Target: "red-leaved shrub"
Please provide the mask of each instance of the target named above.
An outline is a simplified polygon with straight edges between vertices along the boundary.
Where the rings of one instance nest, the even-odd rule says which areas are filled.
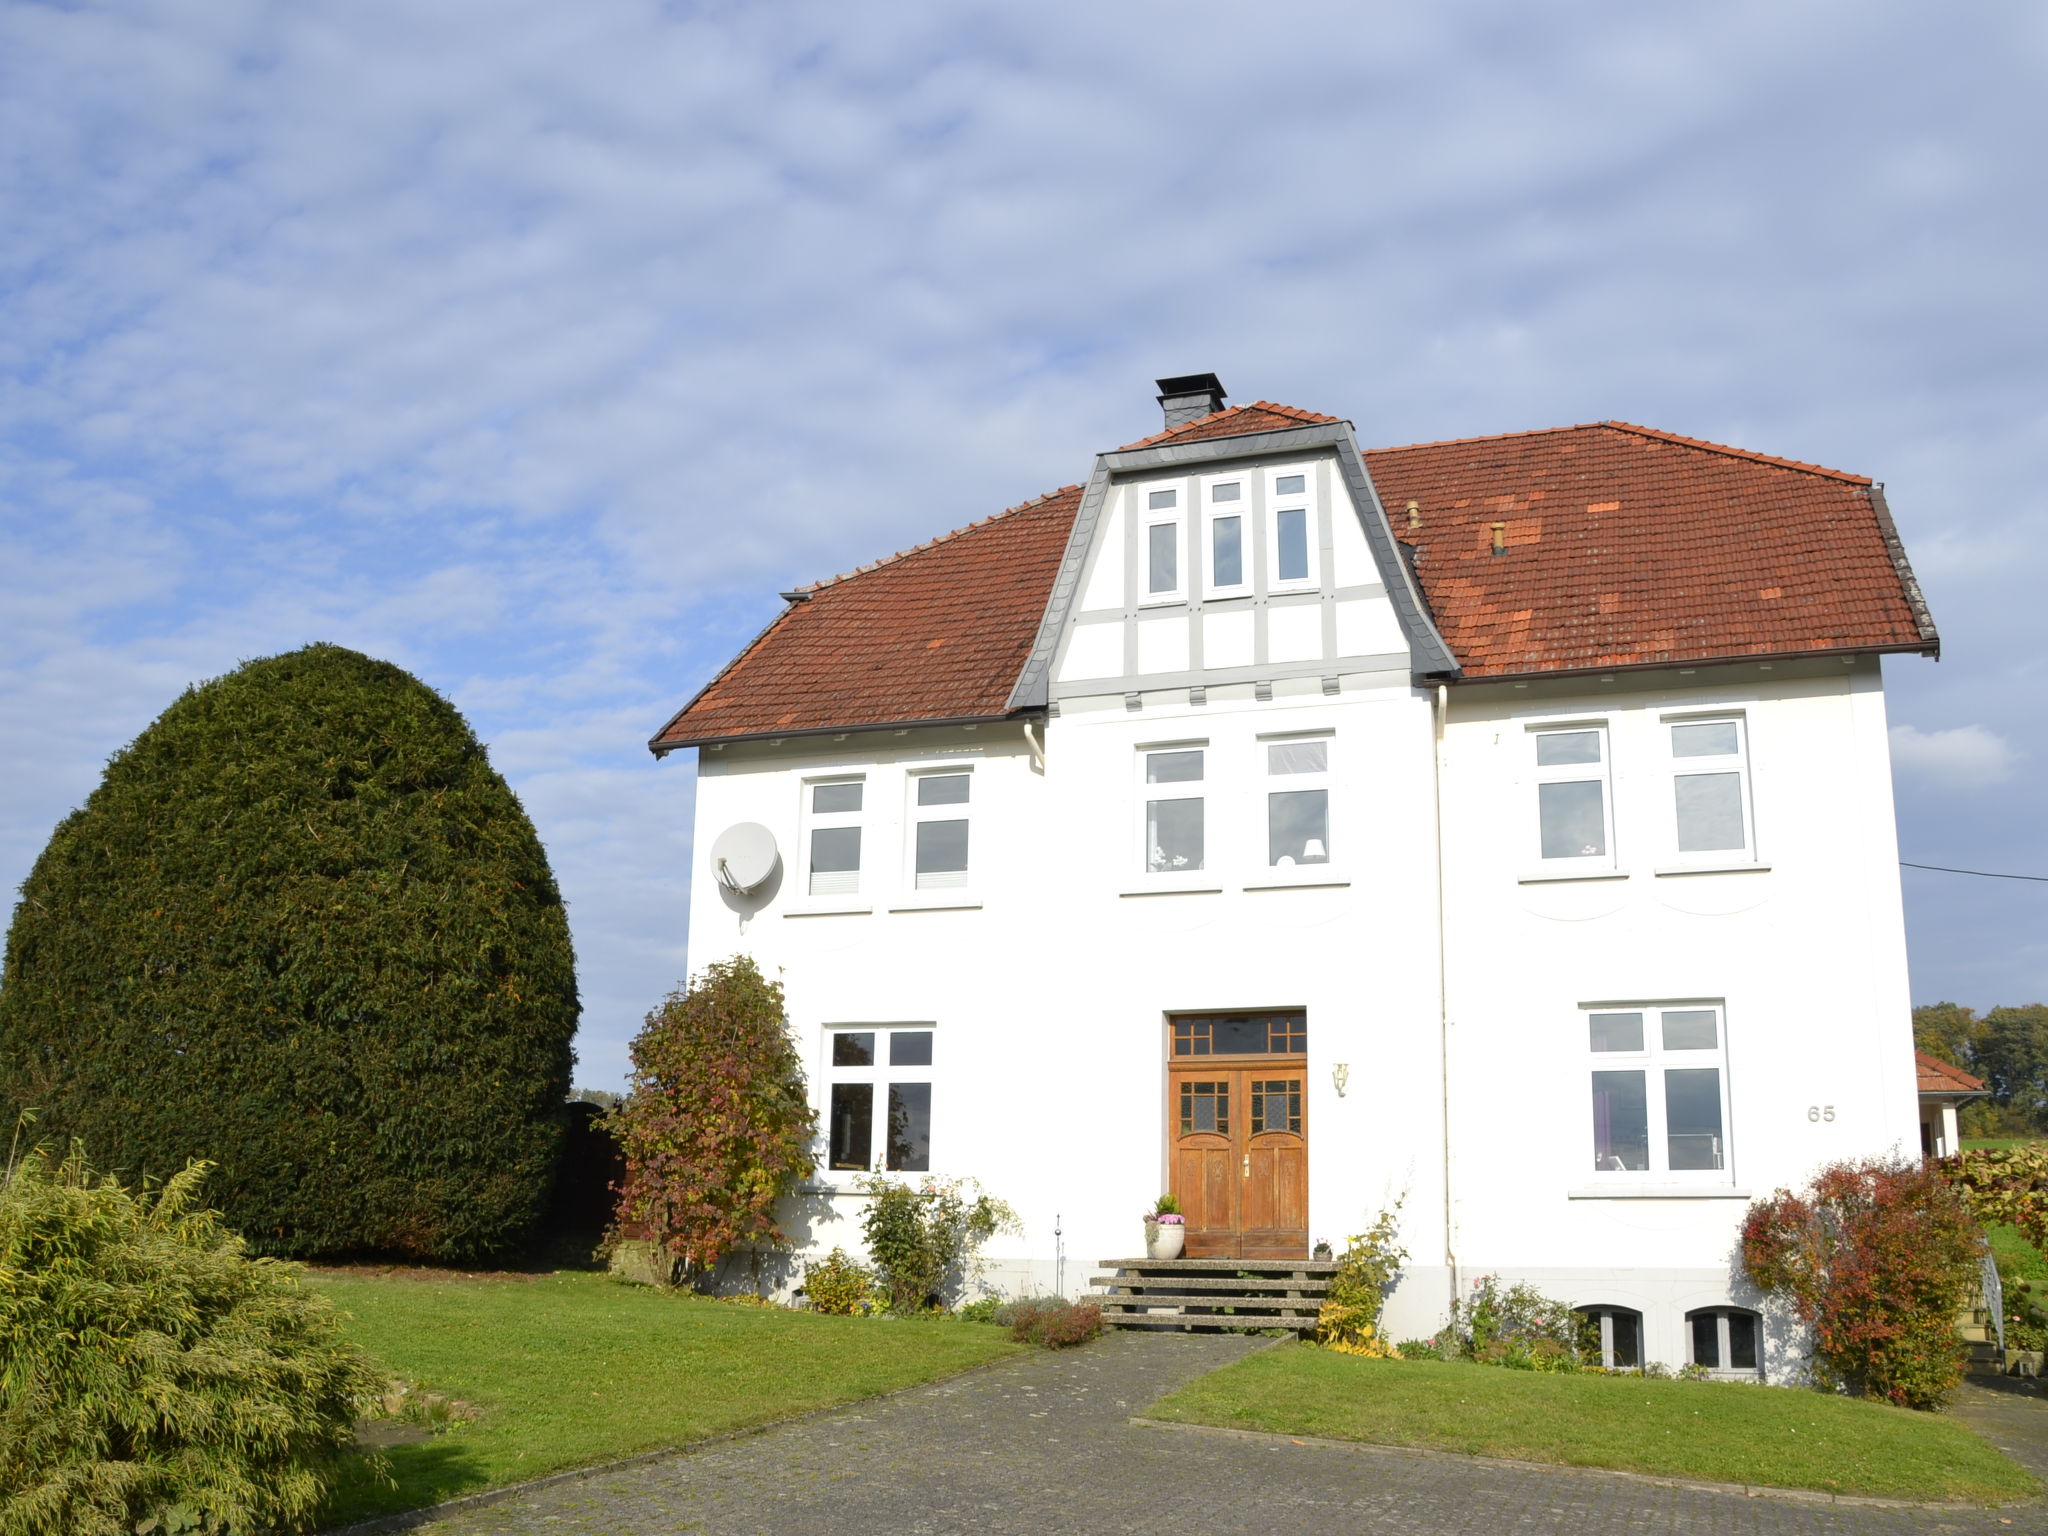
[[[1893,1402],[1920,1408],[1937,1406],[1952,1393],[1961,1375],[1964,1353],[1956,1319],[1978,1273],[1984,1240],[1964,1195],[1933,1168],[1912,1160],[1892,1159],[1829,1164],[1798,1195],[1784,1189],[1752,1207],[1742,1227],[1741,1252],[1747,1271],[1763,1291],[1788,1297],[1800,1319],[1813,1328],[1819,1376]]]
[[[1012,1337],[1019,1342],[1035,1343],[1053,1349],[1076,1346],[1097,1337],[1102,1332],[1102,1310],[1095,1302],[1069,1302],[1057,1297],[1029,1299],[1015,1303],[1010,1309]]]

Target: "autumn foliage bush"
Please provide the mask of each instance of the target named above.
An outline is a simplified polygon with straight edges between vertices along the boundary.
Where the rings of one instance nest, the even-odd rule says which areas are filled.
[[[1902,1158],[1829,1164],[1798,1194],[1782,1189],[1751,1208],[1741,1230],[1743,1264],[1762,1291],[1788,1298],[1799,1318],[1814,1330],[1817,1378],[1904,1405],[1929,1409],[1948,1399],[1960,1379],[1964,1356],[1956,1318],[1979,1273],[1984,1240],[1965,1193],[1936,1167]]]
[[[750,957],[711,964],[688,989],[674,992],[650,1014],[633,1045],[629,1096],[608,1117],[627,1164],[612,1240],[645,1234],[657,1251],[670,1283],[687,1283],[741,1247],[785,1246],[774,1204],[816,1167],[809,1151],[816,1123],[796,1047],[786,1027],[783,988],[764,977]]]
[[[1053,1349],[1073,1347],[1098,1337],[1104,1328],[1101,1306],[1093,1301],[1073,1302],[1057,1296],[1020,1299],[997,1312],[998,1321],[1007,1320],[1014,1340]]]
[[[1945,1177],[1964,1192],[1980,1222],[1987,1224],[2008,1224],[2018,1229],[2035,1248],[2048,1250],[2048,1145],[2035,1142],[2012,1147],[1966,1149],[1939,1164]]]

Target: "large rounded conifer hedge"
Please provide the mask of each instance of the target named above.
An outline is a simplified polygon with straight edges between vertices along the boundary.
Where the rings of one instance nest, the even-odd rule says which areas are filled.
[[[364,1250],[460,1261],[516,1250],[545,1209],[560,1137],[578,1006],[567,917],[543,849],[523,809],[455,708],[404,670],[339,647],[316,645],[258,661],[188,691],[111,763],[88,803],[61,823],[21,891],[0,976],[0,1112],[35,1108],[37,1138],[78,1138],[93,1161],[135,1178],[167,1179],[197,1158],[217,1165],[208,1193],[257,1251],[309,1257]]]

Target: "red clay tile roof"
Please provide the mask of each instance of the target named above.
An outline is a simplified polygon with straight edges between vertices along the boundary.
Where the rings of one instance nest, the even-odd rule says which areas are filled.
[[[1606,423],[1370,451],[1365,457],[1397,536],[1409,546],[1432,615],[1467,679],[1831,651],[1933,649],[1878,492],[1867,478],[1621,423]],[[809,589],[658,733],[655,750],[736,737],[1002,716],[1036,636],[1082,493],[1072,486]],[[1127,446],[1139,448],[1331,423],[1340,419],[1263,401],[1222,411]],[[1493,524],[1502,524],[1505,552],[1491,554]],[[1418,529],[1407,528],[1409,501],[1421,515]]]
[[[1956,1094],[1982,1092],[1986,1085],[1980,1080],[1947,1062],[1916,1049],[1915,1054],[1918,1079],[1918,1089],[1920,1093]]]
[[[741,736],[1001,716],[1032,644],[1080,501],[1080,487],[1071,486],[852,572],[814,584],[663,728],[651,744],[658,751],[689,743]]]
[[[1306,425],[1336,423],[1339,418],[1268,401],[1259,401],[1243,406],[1231,407],[1126,445],[1118,451],[1130,451],[1173,442],[1184,442],[1297,428]]]
[[[1396,534],[1417,552],[1417,572],[1440,630],[1468,678],[1823,651],[1930,648],[1893,557],[1889,526],[1868,478],[1614,422],[1372,451],[1364,455]],[[1491,553],[1495,523],[1503,524],[1505,551]],[[1411,500],[1420,514],[1420,528],[1407,528]]]

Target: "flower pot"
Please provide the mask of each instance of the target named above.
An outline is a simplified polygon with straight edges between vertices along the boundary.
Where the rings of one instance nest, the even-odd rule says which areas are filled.
[[[1169,1260],[1179,1258],[1183,1252],[1185,1239],[1185,1229],[1182,1223],[1162,1223],[1157,1226],[1157,1236],[1148,1243],[1148,1257],[1157,1260]]]

